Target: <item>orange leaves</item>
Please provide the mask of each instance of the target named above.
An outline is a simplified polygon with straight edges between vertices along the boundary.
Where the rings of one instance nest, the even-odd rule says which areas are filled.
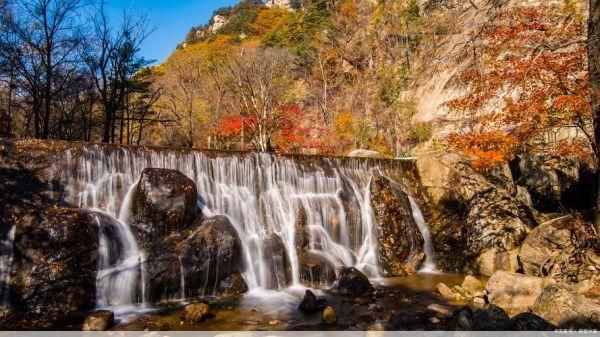
[[[471,68],[460,76],[460,80],[469,88],[466,94],[446,103],[448,108],[472,121],[471,130],[456,133],[448,138],[449,146],[472,158],[474,165],[480,168],[490,167],[510,160],[516,154],[523,151],[559,151],[584,157],[591,141],[580,135],[588,135],[591,121],[591,110],[588,103],[589,95],[586,53],[586,46],[582,43],[585,32],[583,20],[576,20],[577,16],[560,10],[557,5],[540,5],[505,8],[494,24],[484,27],[476,48],[477,59]],[[547,135],[558,130],[574,128],[583,131],[567,144]],[[587,141],[588,146],[578,146]],[[575,151],[576,146],[585,150]]]
[[[519,142],[518,138],[508,133],[497,131],[489,132],[470,132],[461,134],[455,133],[449,136],[448,143],[451,149],[458,151],[464,156],[471,159],[474,167],[481,170],[508,162],[511,158],[511,154],[519,147]]]
[[[357,18],[359,6],[354,2],[350,0],[346,0],[340,7],[339,12],[340,21],[346,24],[351,23]]]

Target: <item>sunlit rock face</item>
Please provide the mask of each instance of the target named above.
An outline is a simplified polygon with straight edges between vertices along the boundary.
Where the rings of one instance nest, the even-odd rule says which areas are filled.
[[[424,239],[413,216],[412,209],[408,195],[404,192],[398,184],[383,176],[377,175],[371,181],[371,202],[378,225],[379,223],[377,236],[378,244],[378,254],[379,266],[381,274],[386,277],[404,276],[414,274],[425,260],[424,245]]]
[[[283,8],[289,10],[296,10],[300,8],[294,8],[294,1],[292,0],[265,0],[264,4],[269,7],[278,7]]]
[[[514,183],[510,169],[507,165],[485,173],[474,170],[466,160],[457,155],[448,155],[440,157],[428,155],[417,158],[416,165],[419,177],[430,206],[435,245],[439,262],[444,269],[449,270],[480,272],[489,268],[487,261],[503,260],[520,247],[530,231],[537,225],[536,211],[532,208],[528,192]]]

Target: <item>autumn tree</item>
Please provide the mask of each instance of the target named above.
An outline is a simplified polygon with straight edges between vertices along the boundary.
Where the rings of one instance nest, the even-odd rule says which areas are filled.
[[[248,121],[248,125],[242,125],[242,133],[246,128],[253,136],[250,140],[253,147],[264,152],[273,148],[271,143],[274,132],[279,129],[281,118],[280,110],[287,102],[288,95],[292,85],[292,79],[291,68],[293,64],[293,60],[290,54],[284,50],[271,48],[264,49],[259,47],[247,46],[240,49],[224,61],[221,68],[225,76],[225,81],[228,92],[238,105],[242,121]],[[246,141],[242,134],[242,142]]]
[[[589,72],[591,95],[590,94],[593,117],[593,124],[596,152],[600,147],[600,42],[598,39],[600,35],[600,1],[596,0],[591,0],[589,10],[588,45]],[[596,211],[594,224],[597,232],[600,233],[600,156],[596,156],[596,168],[598,172],[597,182],[598,186],[597,190]]]
[[[501,13],[497,22],[488,23],[477,33],[478,41],[473,46],[473,64],[460,78],[468,89],[465,95],[448,102],[448,107],[469,122],[464,129],[450,136],[450,145],[472,159],[475,166],[483,169],[509,161],[517,154],[524,152],[567,155],[587,159],[598,156],[591,124],[592,118],[589,103],[589,81],[586,69],[585,20],[580,6],[575,1],[567,1],[562,4],[549,4],[514,6],[498,8]]]

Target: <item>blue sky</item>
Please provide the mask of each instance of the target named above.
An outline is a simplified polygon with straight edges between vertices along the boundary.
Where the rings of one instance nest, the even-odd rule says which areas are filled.
[[[214,10],[224,6],[230,6],[240,1],[238,0],[107,0],[107,3],[111,20],[116,21],[121,17],[124,10],[134,13],[145,13],[148,17],[150,26],[156,28],[154,32],[146,41],[142,47],[142,55],[148,59],[155,60],[159,62],[165,61],[178,44],[183,41],[184,37],[191,27],[197,26],[208,22]]]

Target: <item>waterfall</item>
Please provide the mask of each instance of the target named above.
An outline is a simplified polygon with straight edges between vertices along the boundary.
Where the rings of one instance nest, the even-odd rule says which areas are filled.
[[[92,208],[95,222],[98,227],[99,238],[98,271],[96,283],[97,293],[97,308],[126,307],[138,303],[144,303],[146,299],[145,292],[145,281],[143,277],[144,272],[142,268],[144,261],[144,256],[139,249],[135,239],[128,226],[108,213]],[[141,287],[141,295],[138,299],[138,283]]]
[[[101,234],[110,227],[117,242],[111,242],[106,235],[100,235],[100,255],[98,279],[98,307],[131,305],[145,300],[145,252],[140,250],[127,223],[132,192],[144,168],[165,168],[179,170],[196,183],[203,215],[228,215],[240,237],[245,271],[242,275],[251,289],[281,290],[287,285],[277,275],[285,272],[269,262],[273,252],[269,251],[269,240],[275,237],[282,242],[290,264],[292,285],[300,285],[300,269],[295,244],[296,227],[299,220],[299,210],[304,210],[309,236],[309,249],[328,259],[334,266],[355,266],[371,278],[378,278],[376,223],[370,203],[370,181],[374,170],[386,172],[381,162],[351,158],[308,157],[304,158],[280,157],[262,153],[244,153],[226,154],[197,151],[150,149],[139,147],[130,148],[86,145],[67,153],[66,163],[56,163],[55,171],[65,189],[68,201],[96,212]],[[430,237],[416,205],[415,217],[425,238],[428,261],[433,264]],[[180,263],[181,273],[180,297],[186,296],[184,263]],[[215,289],[204,289],[204,293],[210,294]],[[136,296],[141,288],[142,298]]]
[[[427,273],[433,273],[437,271],[435,261],[435,257],[434,253],[433,244],[430,231],[427,227],[424,217],[419,207],[414,198],[409,195],[409,198],[412,210],[413,216],[422,235],[424,239],[424,251],[426,255],[426,260],[422,266],[420,271]]]
[[[8,308],[8,297],[10,280],[12,263],[13,259],[13,252],[14,254],[13,246],[16,228],[13,224],[7,234],[7,238],[0,242],[0,298],[2,302],[0,310],[4,310]]]

